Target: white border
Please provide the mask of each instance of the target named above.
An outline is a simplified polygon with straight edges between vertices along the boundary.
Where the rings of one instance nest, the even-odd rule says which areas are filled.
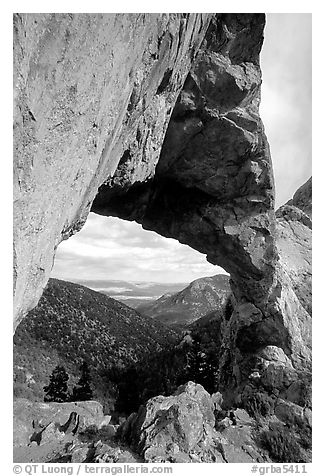
[[[160,3],[139,1],[135,3],[118,0],[119,12],[127,13],[136,11],[143,12],[212,12],[216,10],[224,12],[309,13],[313,13],[313,148],[315,157],[313,161],[313,172],[314,232],[313,247],[316,263],[313,269],[313,308],[314,312],[313,341],[313,357],[314,361],[313,384],[314,424],[313,453],[313,464],[308,466],[308,474],[321,474],[320,468],[323,461],[323,451],[324,387],[324,356],[322,351],[324,346],[324,317],[323,309],[324,303],[322,298],[324,277],[323,257],[324,253],[323,239],[324,235],[324,191],[323,156],[324,114],[321,115],[324,92],[319,86],[324,80],[323,68],[324,62],[324,17],[321,2],[312,1],[308,2],[283,0],[270,2],[256,1],[201,2],[197,3],[166,1]],[[2,474],[12,474],[12,448],[10,436],[12,425],[12,288],[12,207],[11,203],[12,191],[12,62],[12,12],[19,12],[115,12],[108,7],[114,5],[108,1],[76,2],[59,0],[53,3],[36,1],[14,1],[2,6],[0,18],[1,72],[1,126],[2,158],[1,162],[2,178],[0,190],[1,196],[1,249],[2,253],[0,285],[2,300],[1,364],[2,402],[2,452],[5,457],[5,468]],[[250,474],[249,465],[205,465],[186,465],[184,469],[188,475],[197,470],[215,474]],[[178,469],[174,474],[180,474]]]

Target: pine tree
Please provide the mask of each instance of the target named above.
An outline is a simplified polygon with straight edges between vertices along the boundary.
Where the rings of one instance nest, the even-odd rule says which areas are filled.
[[[58,365],[53,371],[50,377],[49,385],[45,386],[44,389],[45,394],[44,399],[45,402],[64,402],[69,401],[68,384],[69,376],[63,366]]]
[[[84,401],[93,399],[93,393],[91,387],[91,383],[90,370],[87,362],[83,361],[82,365],[80,366],[81,376],[76,386],[74,386],[72,394],[72,401]]]
[[[216,382],[216,374],[218,367],[218,363],[216,358],[217,352],[210,349],[208,345],[203,345],[200,341],[197,336],[194,335],[191,343],[186,353],[186,360],[185,371],[187,380],[192,380],[196,383],[201,384],[210,394],[217,390],[215,388]]]

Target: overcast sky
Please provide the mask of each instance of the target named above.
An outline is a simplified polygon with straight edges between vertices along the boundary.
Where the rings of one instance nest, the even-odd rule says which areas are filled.
[[[276,191],[276,201],[277,207],[290,199],[298,187],[304,183],[311,175],[311,111],[311,63],[312,59],[311,46],[311,14],[280,14],[267,14],[267,22],[265,30],[265,38],[261,54],[261,65],[263,77],[262,92],[262,100],[260,108],[260,113],[263,120],[270,145],[275,177]]]
[[[270,145],[274,168],[278,206],[286,202],[300,185],[306,181],[311,173],[311,14],[268,14],[264,43],[261,56],[261,64],[263,75],[261,113]],[[91,213],[83,229],[73,237],[59,245],[52,274],[53,277],[73,281],[88,279],[119,279],[131,281],[176,282],[189,282],[199,277],[215,275],[223,270],[206,262],[205,256],[174,240],[161,237],[155,233],[142,230],[140,225],[110,217],[102,217]]]

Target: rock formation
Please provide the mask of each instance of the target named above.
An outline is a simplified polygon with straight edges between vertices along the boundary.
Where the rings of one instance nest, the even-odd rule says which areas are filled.
[[[256,365],[255,358],[271,345],[281,350],[297,370],[305,368],[310,355],[309,335],[310,317],[305,299],[298,296],[308,280],[293,286],[294,272],[286,270],[285,249],[275,239],[282,231],[293,236],[298,228],[304,234],[308,216],[294,207],[289,219],[280,217],[276,226],[272,167],[268,145],[258,111],[261,81],[259,54],[263,42],[264,14],[18,14],[14,16],[15,129],[15,209],[14,268],[16,325],[37,302],[48,279],[56,248],[60,242],[81,228],[89,211],[136,221],[162,235],[175,238],[205,254],[211,263],[221,265],[230,273],[232,288],[237,304],[232,317],[225,323],[222,361],[220,369],[220,388],[243,388]]]
[[[103,409],[102,405],[96,401],[82,402],[60,403],[50,402],[52,403],[38,403],[32,402],[26,399],[17,399],[14,403],[14,420],[13,424],[14,434],[14,446],[24,446],[32,441],[36,441],[38,445],[46,440],[44,431],[55,421],[57,430],[64,433],[70,433],[74,431],[80,431],[92,425],[100,426],[104,418]],[[72,414],[75,413],[74,424],[66,425],[67,422],[72,423]]]
[[[119,164],[119,171],[132,155],[133,172],[125,175],[125,180],[142,181],[153,175],[172,110],[209,24],[209,14],[15,14],[14,19],[14,75],[15,95],[14,118],[14,233],[15,325],[36,304],[48,279],[53,263],[55,250],[59,243],[80,229],[85,221],[99,186],[114,174]]]
[[[275,456],[276,448],[267,447],[262,437],[270,431],[281,438],[277,444],[283,447],[282,462],[306,462],[310,456],[306,450],[301,428],[309,426],[308,413],[298,405],[277,399],[275,405],[275,415],[268,415],[262,405],[256,405],[257,399],[254,400],[254,404],[248,407],[256,419],[252,418],[245,410],[240,408],[224,411],[221,393],[209,395],[202,386],[189,381],[186,385],[179,387],[173,395],[166,397],[160,396],[150,399],[137,413],[133,413],[117,430],[117,437],[125,441],[144,458],[145,462],[156,463],[160,462],[195,463],[205,462],[224,463],[238,463],[269,462],[270,456]]]
[[[277,220],[277,230],[276,237],[280,258],[280,262],[289,276],[293,288],[300,302],[309,315],[311,316],[312,312],[312,264],[311,260],[312,256],[311,250],[312,244],[312,183],[310,178],[307,182],[300,187],[294,195],[293,199],[288,202],[277,210],[276,214]],[[305,338],[307,342],[307,336]]]
[[[270,293],[267,314],[261,319],[261,308],[248,302],[238,303],[230,319],[224,321],[221,327],[223,336],[222,349],[222,360],[219,371],[220,375],[220,389],[230,387],[229,399],[233,397],[233,389],[237,393],[239,403],[247,390],[251,392],[251,387],[263,385],[264,390],[286,394],[287,389],[300,379],[308,381],[306,385],[310,388],[311,358],[311,332],[312,328],[311,313],[311,242],[311,218],[301,209],[291,204],[294,198],[277,210],[274,236],[278,258],[276,262],[273,291]],[[304,209],[311,211],[311,179],[294,194],[301,198],[303,192],[304,198],[299,202]]]
[[[286,205],[294,206],[301,210],[305,213],[312,219],[312,178],[310,177],[295,193],[292,199],[288,201]]]
[[[235,444],[232,440],[233,434],[226,438],[225,433],[215,430],[215,407],[213,400],[200,384],[189,383],[179,388],[174,395],[167,397],[160,396],[150,399],[145,406],[141,407],[138,413],[132,414],[118,430],[117,436],[131,444],[133,449],[142,455],[145,461],[151,463],[166,462],[187,463],[208,462],[221,463],[244,462],[262,462],[268,459],[256,449],[251,434],[253,420],[242,410],[242,415],[246,414],[246,421],[241,420],[240,431],[237,427],[237,440]],[[225,426],[232,425],[230,421]]]
[[[310,461],[310,439],[311,411],[307,408],[302,408],[299,404],[274,396],[270,398],[258,392],[246,398],[245,404],[247,411],[242,408],[225,409],[222,395],[218,392],[211,395],[200,385],[190,382],[179,387],[173,395],[154,397],[127,418],[120,426],[111,424],[109,415],[104,416],[102,407],[98,402],[36,403],[20,398],[15,402],[14,437],[14,462],[91,462],[95,463],[130,462],[171,462],[194,463],[207,462],[222,463],[265,462],[274,461],[293,463]],[[276,349],[269,349],[269,357],[276,355]],[[291,396],[297,393],[297,388],[291,390]]]
[[[114,441],[116,427],[110,424],[110,415],[103,415],[103,408],[98,402],[94,401],[63,403],[39,403],[31,402],[25,399],[17,399],[14,404],[14,462],[18,463],[35,462],[77,463],[86,462],[100,463],[127,462],[133,462],[142,461],[137,455],[133,455],[128,448],[117,445]]]

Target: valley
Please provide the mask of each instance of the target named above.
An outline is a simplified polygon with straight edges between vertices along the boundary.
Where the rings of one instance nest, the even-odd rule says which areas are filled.
[[[163,294],[170,293],[174,293],[183,289],[187,285],[184,283],[166,283],[144,282],[134,282],[114,280],[78,280],[76,283],[87,287],[103,294],[105,294],[135,309],[142,305],[160,298]]]

